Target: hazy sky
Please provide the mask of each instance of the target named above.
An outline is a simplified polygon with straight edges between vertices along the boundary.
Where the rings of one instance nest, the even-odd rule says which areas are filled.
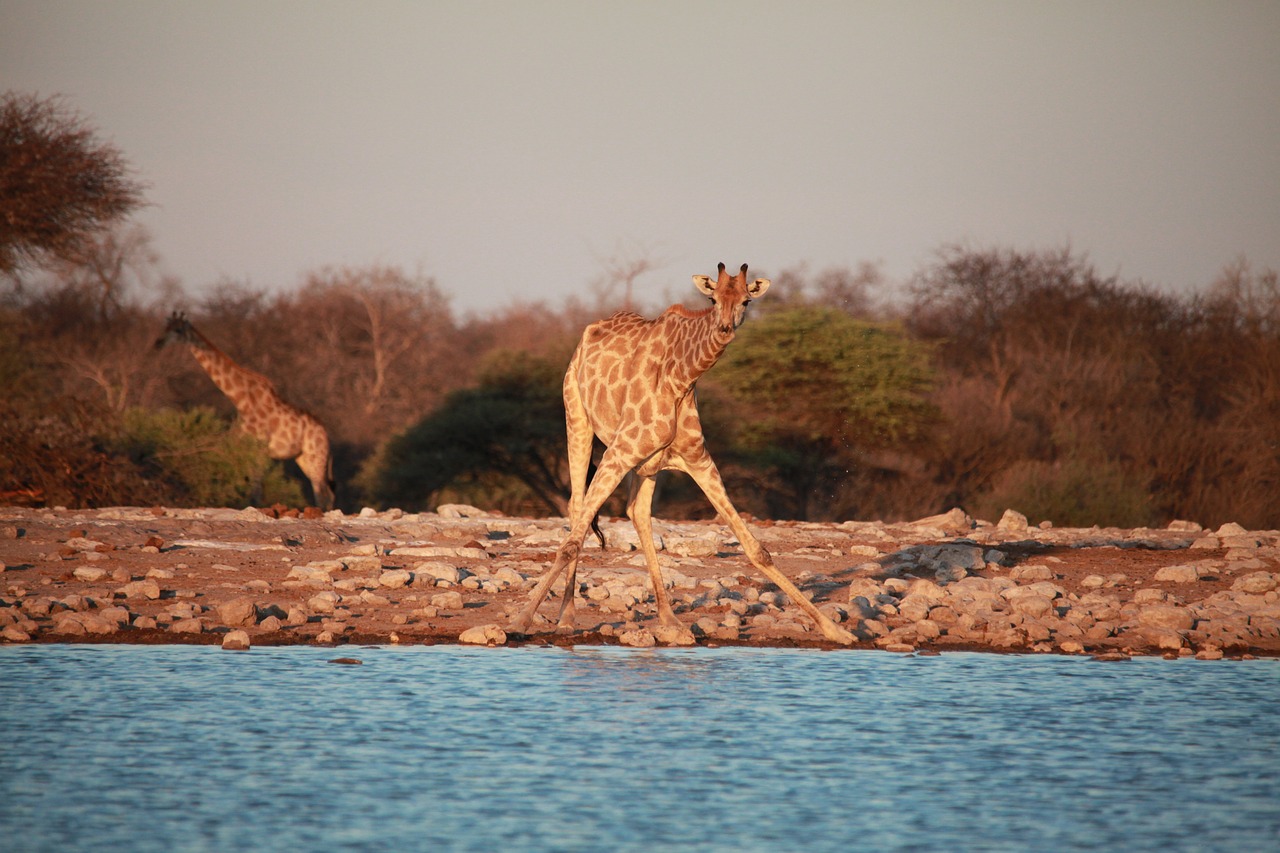
[[[637,283],[653,299],[684,296],[691,275],[746,262],[765,275],[806,262],[812,270],[878,260],[892,279],[907,279],[948,243],[1030,249],[1072,246],[1105,273],[1181,290],[1203,287],[1242,254],[1256,266],[1280,267],[1280,2],[1031,2],[748,2],[604,2],[263,2],[0,0],[0,87],[64,95],[133,162],[153,204],[138,218],[150,231],[164,268],[194,293],[226,277],[266,288],[292,288],[305,272],[329,265],[391,264],[432,276],[462,312],[586,294],[611,260],[649,258],[658,268]]]

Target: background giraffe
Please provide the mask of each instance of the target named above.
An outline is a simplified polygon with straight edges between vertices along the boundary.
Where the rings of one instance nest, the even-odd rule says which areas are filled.
[[[577,559],[591,519],[629,471],[636,472],[627,506],[647,561],[661,624],[684,629],[671,609],[663,583],[651,529],[651,507],[657,472],[668,469],[684,471],[692,477],[736,535],[751,563],[812,617],[828,639],[849,645],[854,636],[831,621],[775,566],[768,551],[756,540],[729,500],[717,468],[706,450],[694,392],[696,380],[716,362],[734,337],[751,299],[764,295],[771,282],[762,278],[748,284],[746,263],[736,276],[730,276],[721,262],[714,284],[709,276],[693,275],[697,289],[712,300],[712,307],[697,313],[676,304],[652,321],[631,312],[621,312],[587,327],[571,360],[563,385],[572,489],[569,534],[562,542],[553,565],[538,582],[527,606],[511,626],[514,631],[524,633],[560,572],[568,571],[559,621],[560,630],[573,630]],[[599,436],[607,448],[588,489],[586,483],[593,436]]]
[[[175,340],[185,343],[215,384],[231,401],[237,410],[239,426],[247,433],[265,442],[271,459],[294,459],[311,483],[316,505],[325,510],[332,509],[334,504],[332,461],[327,431],[318,419],[282,400],[271,381],[262,375],[239,365],[214,345],[190,323],[183,313],[175,312],[168,321],[164,333],[155,343],[156,350]]]

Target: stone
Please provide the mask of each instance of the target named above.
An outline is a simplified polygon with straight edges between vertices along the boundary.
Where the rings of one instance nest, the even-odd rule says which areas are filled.
[[[102,618],[114,622],[117,626],[129,624],[131,613],[126,607],[120,606],[112,606],[101,609],[97,615]]]
[[[677,556],[693,558],[702,558],[715,556],[719,549],[717,541],[709,538],[682,538],[667,542],[666,550]]]
[[[937,528],[945,532],[954,533],[962,533],[973,529],[974,521],[958,506],[944,513],[910,522],[913,526]]]
[[[483,548],[450,546],[406,546],[392,549],[390,552],[391,556],[398,557],[443,558],[459,558],[465,560],[488,560],[490,555]]]
[[[401,569],[384,571],[378,576],[378,584],[389,589],[398,589],[406,586],[412,581],[412,575],[409,571]]]
[[[296,580],[306,582],[318,582],[327,584],[333,581],[330,570],[321,566],[313,565],[305,566],[294,566],[286,576],[286,580]]]
[[[942,626],[931,619],[923,619],[914,624],[917,641],[927,641],[936,639],[942,635]]]
[[[490,514],[474,506],[463,504],[442,504],[437,507],[436,512],[441,518],[479,518],[488,516]]]
[[[9,625],[0,630],[0,638],[7,642],[22,643],[28,642],[32,639],[30,634],[14,625]]]
[[[1156,625],[1142,625],[1123,636],[1136,638],[1147,645],[1160,650],[1177,651],[1183,647],[1184,641],[1181,633],[1174,628]]]
[[[1155,572],[1154,580],[1162,582],[1183,583],[1196,582],[1200,577],[1198,567],[1191,565],[1163,566]]]
[[[1050,567],[1043,565],[1034,565],[1015,566],[1009,573],[1010,578],[1017,581],[1051,581],[1056,576]]]
[[[1010,611],[1034,618],[1044,618],[1054,612],[1053,600],[1047,596],[1035,593],[1029,593],[1012,597],[1009,601]]]
[[[118,593],[122,594],[126,599],[139,598],[145,598],[149,600],[158,600],[162,594],[158,582],[153,578],[147,578],[141,581],[136,581],[125,584],[119,588]]]
[[[638,628],[620,633],[619,638],[620,644],[632,647],[643,648],[650,648],[656,646],[656,638],[649,630],[642,628]]]
[[[1028,520],[1026,516],[1012,509],[1006,509],[997,524],[997,529],[1010,532],[1018,533],[1022,533],[1027,531],[1029,527]]]
[[[352,555],[340,557],[339,561],[343,567],[347,571],[363,574],[376,574],[382,570],[381,560],[375,556]]]
[[[441,562],[431,561],[427,562],[420,562],[413,566],[414,585],[418,586],[419,579],[432,583],[441,581],[452,584],[458,583],[461,577],[458,569],[453,565]]]
[[[340,600],[340,596],[336,593],[331,591],[323,591],[313,596],[306,602],[307,606],[312,612],[320,614],[333,613],[337,605]]]
[[[82,566],[73,570],[73,576],[79,580],[92,583],[98,581],[107,576],[107,570],[100,567]]]
[[[932,602],[939,602],[947,598],[947,592],[936,583],[927,579],[920,578],[910,581],[905,591],[905,596],[916,596]]]
[[[463,609],[463,599],[460,593],[453,591],[433,595],[430,600],[430,605],[441,610],[459,610]]]
[[[861,597],[869,601],[874,601],[876,597],[884,592],[883,587],[876,581],[870,578],[855,578],[850,583],[848,589],[848,600],[852,602]]]
[[[240,651],[250,650],[251,645],[250,638],[247,632],[243,630],[238,629],[229,632],[225,635],[220,646],[225,650]]]
[[[1194,619],[1192,615],[1186,608],[1165,604],[1152,604],[1140,608],[1137,615],[1139,625],[1143,626],[1173,629],[1179,631],[1189,631],[1194,625]]]
[[[916,622],[927,618],[930,610],[936,601],[923,595],[909,594],[902,599],[898,606],[899,614],[905,619],[912,622]]]
[[[507,640],[507,635],[504,629],[495,624],[486,624],[472,627],[462,632],[459,636],[459,642],[466,644],[493,646],[505,644]]]
[[[215,610],[221,623],[228,626],[250,626],[257,623],[257,605],[249,598],[238,598],[218,605]]]
[[[943,545],[921,546],[916,551],[919,563],[922,568],[950,574],[958,570],[971,571],[985,568],[986,562],[982,548],[974,544],[958,543],[948,543]]]
[[[168,630],[172,633],[202,633],[204,629],[202,622],[196,618],[189,618],[176,621],[171,624]]]
[[[1266,572],[1255,572],[1238,578],[1233,584],[1231,588],[1233,592],[1243,592],[1249,594],[1263,594],[1277,588],[1277,576]]]

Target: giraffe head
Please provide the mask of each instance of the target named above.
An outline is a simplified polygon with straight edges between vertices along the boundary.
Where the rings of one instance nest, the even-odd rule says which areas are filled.
[[[771,282],[767,279],[756,279],[748,284],[747,275],[748,265],[743,263],[737,275],[731,276],[727,273],[725,265],[722,261],[718,266],[718,279],[713,283],[710,276],[694,275],[693,280],[699,291],[711,299],[714,306],[712,310],[716,318],[719,332],[724,335],[731,335],[744,320],[747,305],[754,299],[764,295]]]
[[[156,341],[153,347],[157,350],[172,342],[193,343],[196,339],[192,325],[183,312],[174,311],[170,317],[162,334]]]

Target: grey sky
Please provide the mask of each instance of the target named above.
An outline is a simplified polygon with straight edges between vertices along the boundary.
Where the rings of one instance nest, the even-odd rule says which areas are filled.
[[[0,0],[0,87],[67,96],[135,165],[154,205],[140,216],[168,270],[194,293],[225,277],[268,288],[294,287],[305,272],[328,265],[393,264],[432,276],[463,312],[588,293],[610,258],[650,258],[660,268],[638,280],[650,304],[685,295],[690,275],[747,262],[762,275],[804,263],[814,270],[880,260],[891,279],[906,279],[947,243],[1031,249],[1071,246],[1107,273],[1183,291],[1208,285],[1223,266],[1244,255],[1256,266],[1280,267],[1280,2],[699,2],[91,2]]]

